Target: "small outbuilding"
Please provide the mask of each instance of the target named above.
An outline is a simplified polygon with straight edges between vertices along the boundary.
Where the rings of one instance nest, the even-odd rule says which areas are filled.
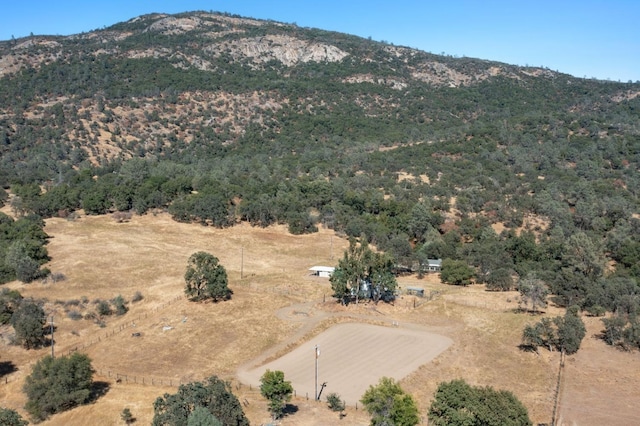
[[[439,272],[441,271],[442,263],[442,259],[428,259],[427,262],[427,271],[430,272]]]
[[[424,288],[420,287],[417,287],[410,286],[406,287],[406,293],[409,295],[415,295],[420,297],[424,297]]]
[[[311,275],[328,278],[331,276],[335,269],[334,267],[322,266],[314,266],[309,269],[311,271]]]

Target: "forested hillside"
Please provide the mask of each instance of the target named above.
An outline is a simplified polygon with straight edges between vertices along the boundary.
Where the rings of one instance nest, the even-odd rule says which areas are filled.
[[[16,213],[45,216],[68,215],[81,208],[89,215],[132,210],[143,215],[151,209],[167,209],[176,220],[226,227],[243,220],[260,227],[285,222],[293,233],[314,232],[318,223],[366,240],[392,255],[400,266],[416,269],[428,258],[459,259],[474,267],[476,281],[498,290],[515,286],[518,279],[533,274],[549,284],[559,304],[631,312],[639,307],[640,227],[638,192],[640,185],[640,84],[579,79],[543,68],[526,68],[482,60],[442,56],[343,34],[221,14],[198,12],[179,15],[146,15],[96,31],[67,37],[37,36],[0,42],[0,184],[14,195],[10,200]]]

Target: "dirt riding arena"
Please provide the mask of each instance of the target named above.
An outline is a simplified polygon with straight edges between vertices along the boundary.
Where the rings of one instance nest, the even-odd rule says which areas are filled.
[[[344,323],[333,327],[278,359],[260,367],[247,371],[240,372],[239,378],[244,382],[259,386],[259,380],[266,369],[283,371],[298,395],[314,399],[315,391],[316,345],[319,349],[320,354],[317,358],[319,390],[323,382],[328,383],[323,393],[337,392],[348,405],[356,405],[369,386],[377,383],[381,377],[386,376],[399,380],[407,376],[419,367],[429,362],[447,348],[452,342],[450,338],[427,332],[398,326],[390,327],[353,323]]]

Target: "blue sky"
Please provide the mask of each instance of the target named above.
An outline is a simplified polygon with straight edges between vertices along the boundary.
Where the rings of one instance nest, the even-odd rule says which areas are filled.
[[[299,25],[343,32],[432,52],[494,60],[519,65],[542,66],[581,77],[640,82],[640,0],[424,0],[175,0],[19,0],[3,2],[0,40],[23,37],[31,34],[66,35],[108,26],[146,13],[157,12],[175,13],[196,10],[227,12],[249,17],[292,23]]]

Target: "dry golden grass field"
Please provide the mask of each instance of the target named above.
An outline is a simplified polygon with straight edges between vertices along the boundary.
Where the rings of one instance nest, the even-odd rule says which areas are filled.
[[[231,382],[252,424],[258,425],[270,421],[265,402],[252,384],[238,380],[244,373],[312,345],[341,323],[368,324],[404,332],[424,332],[450,339],[451,345],[402,377],[401,386],[415,397],[426,423],[426,412],[439,382],[462,377],[471,384],[510,390],[526,405],[535,424],[551,422],[559,361],[558,354],[541,350],[539,355],[518,350],[523,326],[540,318],[515,312],[517,293],[489,293],[480,286],[461,288],[439,284],[438,276],[399,278],[400,286],[422,286],[433,298],[400,297],[395,304],[362,304],[343,307],[331,300],[329,280],[310,276],[307,269],[314,265],[336,265],[348,243],[325,228],[313,235],[291,236],[284,227],[254,228],[244,224],[225,230],[173,222],[166,214],[134,216],[130,222],[118,223],[109,216],[82,216],[74,221],[48,219],[46,229],[51,238],[48,248],[52,260],[47,267],[66,276],[66,280],[55,283],[7,283],[25,296],[46,299],[45,311],[54,315],[56,356],[77,349],[90,355],[98,380],[109,384],[108,392],[94,403],[54,416],[42,425],[121,425],[120,412],[128,406],[140,425],[150,424],[153,414],[152,403],[159,395],[175,392],[178,384],[201,379],[214,374]],[[599,319],[587,318],[588,334],[579,353],[566,359],[557,417],[566,425],[632,424],[640,422],[635,405],[640,396],[636,385],[640,376],[640,358],[637,353],[621,353],[593,337],[601,330]],[[200,249],[214,254],[227,269],[233,296],[229,302],[200,304],[189,302],[183,297],[183,277],[188,257]],[[31,352],[8,344],[9,328],[0,331],[0,362],[11,362],[17,370],[1,378],[0,405],[24,412],[25,397],[20,388],[34,361],[50,352],[50,347]],[[300,391],[291,403],[297,408],[281,420],[281,425],[368,425],[369,416],[351,404],[343,419]],[[121,296],[130,301],[137,291],[144,299],[130,304],[127,315],[107,317],[103,326],[87,319],[71,320],[70,311],[85,314],[96,309],[93,301]],[[376,370],[391,377],[395,370],[379,362]],[[546,315],[559,315],[562,311],[550,307]],[[342,393],[329,384],[325,392]],[[312,368],[313,352],[308,356]]]

